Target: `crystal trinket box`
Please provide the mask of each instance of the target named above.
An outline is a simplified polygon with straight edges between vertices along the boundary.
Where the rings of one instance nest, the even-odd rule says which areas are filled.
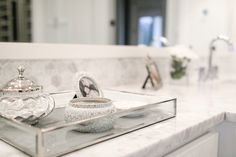
[[[43,93],[43,87],[34,83],[34,82],[24,77],[23,73],[24,73],[25,69],[23,66],[19,66],[18,69],[19,74],[18,77],[10,81],[1,89],[0,106],[0,115],[7,118],[12,120],[16,120],[29,124],[35,124],[39,121],[38,120],[46,116],[51,113],[54,108],[55,104],[54,100],[50,95]]]
[[[74,97],[69,103],[65,109],[65,121],[67,122],[80,121],[95,118],[93,117],[104,116],[103,118],[92,120],[82,125],[78,124],[78,128],[76,130],[86,133],[100,133],[112,129],[115,121],[113,114],[114,113],[116,112],[116,108],[112,101],[112,100],[105,98],[103,92],[96,82],[94,78],[89,74],[85,72],[81,72],[77,74],[76,78],[75,89],[76,93]]]
[[[68,122],[79,121],[93,118],[94,117],[103,116],[105,117],[95,120],[91,121],[85,124],[81,125],[78,124],[78,128],[77,130],[81,132],[94,133],[103,132],[109,130],[113,128],[114,118],[113,114],[111,114],[116,112],[116,110],[115,106],[110,99],[104,98],[89,98],[83,97],[85,98],[78,98],[71,100],[69,104],[66,108],[65,111],[65,120]]]

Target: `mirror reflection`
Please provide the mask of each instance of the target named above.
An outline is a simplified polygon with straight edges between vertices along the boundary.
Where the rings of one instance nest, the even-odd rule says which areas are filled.
[[[236,2],[233,0],[219,0],[217,1],[211,0],[128,0],[70,0],[69,2],[65,0],[0,0],[0,41],[5,42],[29,42],[52,43],[96,44],[143,45],[159,47],[171,45],[182,44],[204,52],[209,46],[210,41],[218,35],[226,35],[234,41],[236,39],[233,27],[234,28],[236,24],[236,12],[234,8]]]

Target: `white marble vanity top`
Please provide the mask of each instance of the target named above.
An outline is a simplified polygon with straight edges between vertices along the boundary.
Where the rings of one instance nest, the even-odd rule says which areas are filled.
[[[211,84],[205,86],[201,85],[182,86],[172,85],[167,85],[158,91],[142,90],[137,86],[121,87],[115,89],[124,90],[153,94],[157,96],[171,96],[177,98],[177,114],[176,118],[165,121],[125,135],[72,153],[65,155],[67,157],[76,157],[78,156],[85,157],[157,157],[162,156],[171,151],[201,135],[226,120],[236,122],[236,81]],[[1,141],[0,142],[0,156],[22,157],[27,156],[16,149]]]

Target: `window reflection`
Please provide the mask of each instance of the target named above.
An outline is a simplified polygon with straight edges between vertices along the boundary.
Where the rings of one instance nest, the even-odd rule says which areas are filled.
[[[138,40],[138,44],[141,45],[150,45],[156,47],[161,47],[161,43],[160,40],[159,40],[163,33],[163,27],[162,29],[163,24],[162,21],[163,21],[161,16],[144,16],[139,18],[139,25]]]

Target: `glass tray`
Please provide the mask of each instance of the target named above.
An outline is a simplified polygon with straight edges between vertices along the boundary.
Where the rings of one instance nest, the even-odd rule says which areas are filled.
[[[70,91],[68,92],[53,93],[51,94],[55,99],[57,108],[47,117],[43,119],[36,125],[32,126],[16,121],[12,121],[0,116],[0,139],[29,155],[39,157],[45,157],[58,156],[96,144],[131,132],[168,119],[172,118],[176,116],[176,99],[162,100],[156,96],[146,95],[115,91],[104,91],[105,97],[112,100],[118,109],[114,115],[116,119],[113,129],[102,133],[82,133],[75,130],[77,125],[90,120],[66,123],[64,120],[64,112],[65,106],[74,95],[76,92]],[[102,118],[101,117],[92,118],[94,119]],[[137,101],[139,105],[136,107]],[[123,104],[123,106],[119,106],[119,104]],[[141,102],[144,105],[140,105]]]

